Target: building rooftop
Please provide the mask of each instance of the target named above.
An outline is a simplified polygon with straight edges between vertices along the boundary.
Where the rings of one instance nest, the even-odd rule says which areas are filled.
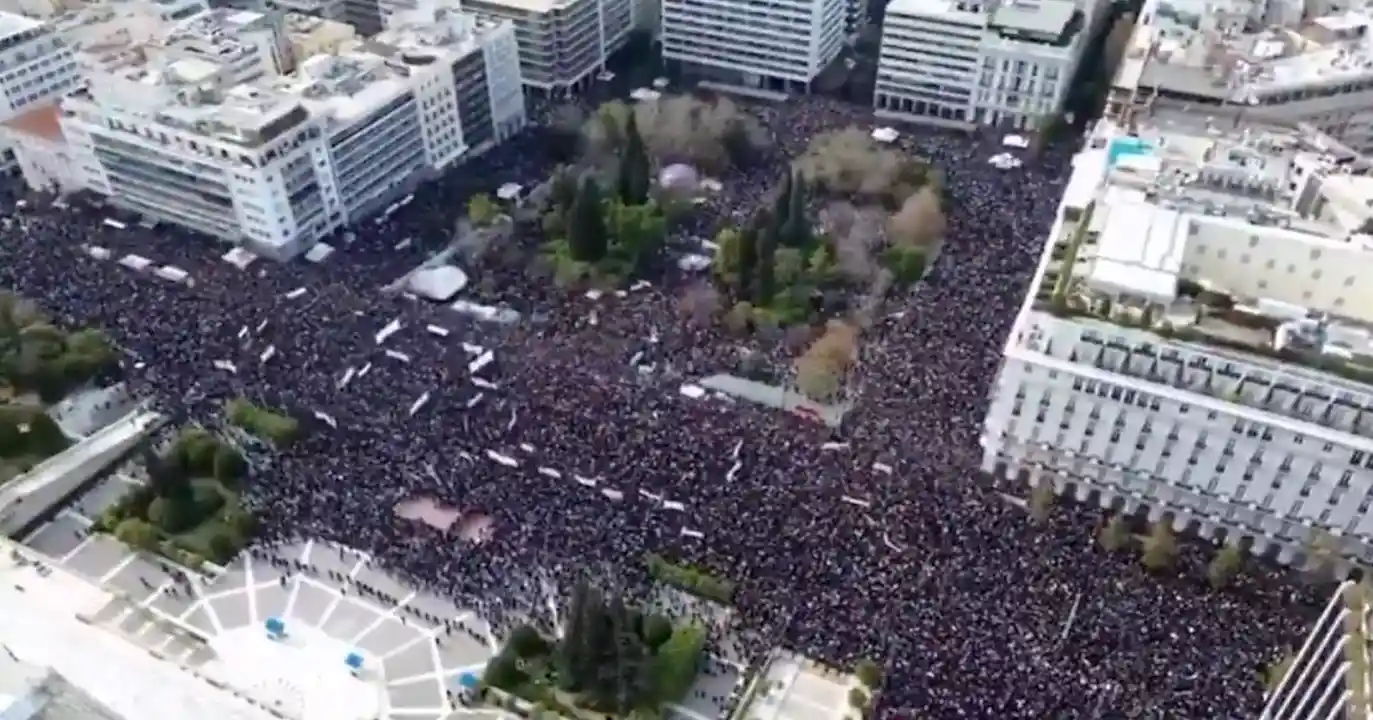
[[[1373,78],[1373,12],[1367,9],[1350,10],[1312,19],[1298,27],[1270,27],[1259,30],[1249,18],[1254,15],[1249,2],[1237,1],[1228,6],[1177,10],[1172,4],[1157,4],[1148,31],[1136,34],[1143,47],[1133,47],[1143,66],[1128,73],[1139,75],[1139,84],[1207,98],[1224,99],[1242,104],[1257,104],[1290,90],[1315,85],[1338,85]]]
[[[0,561],[0,605],[6,609],[0,616],[0,641],[13,659],[28,667],[49,668],[115,717],[149,720],[185,720],[192,717],[225,720],[275,720],[269,713],[180,669],[172,662],[160,659],[106,630],[80,621],[77,617],[93,615],[112,600],[109,594],[3,540]],[[100,715],[85,714],[81,720],[99,720]],[[54,715],[62,720],[77,720],[71,715]],[[60,702],[54,711],[63,709]]]
[[[1034,293],[1038,307],[1060,315],[1089,317],[1213,346],[1217,351],[1248,353],[1257,359],[1340,375],[1360,383],[1373,383],[1373,297],[1365,298],[1366,278],[1373,269],[1373,180],[1343,152],[1331,152],[1330,139],[1294,128],[1218,128],[1206,119],[1177,116],[1125,131],[1103,120],[1077,158],[1063,199],[1064,216]]]
[[[0,11],[0,39],[5,39],[36,28],[40,27],[42,23],[33,19],[13,13]]]
[[[62,142],[63,136],[59,121],[59,106],[54,102],[49,104],[36,106],[17,115],[5,123],[10,132],[49,141]]]

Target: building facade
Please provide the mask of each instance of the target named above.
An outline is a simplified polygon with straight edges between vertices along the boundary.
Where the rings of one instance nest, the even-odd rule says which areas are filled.
[[[185,59],[174,58],[158,65],[125,68],[63,101],[60,116],[61,135],[71,150],[77,186],[93,190],[132,210],[253,248],[255,252],[278,259],[292,258],[341,227],[365,219],[425,181],[518,132],[526,124],[514,30],[510,23],[484,20],[466,14],[445,12],[427,17],[403,17],[375,38],[346,45],[340,53],[310,57],[294,73],[241,82],[235,73],[196,65],[188,70]]]
[[[896,118],[958,126],[981,124],[1017,129],[1033,129],[1061,110],[1095,23],[1104,15],[1102,4],[1091,0],[1083,4],[1067,0],[999,4],[977,0],[896,0],[889,5],[884,25],[874,102],[879,113]]]
[[[660,32],[664,60],[686,75],[730,85],[784,92],[804,92],[813,80],[837,58],[845,45],[849,8],[845,0],[663,0]]]
[[[0,106],[0,123],[6,123],[20,115],[49,103],[80,87],[82,80],[76,60],[61,34],[48,24],[17,15],[0,12],[0,88],[3,92],[3,102]],[[16,161],[10,144],[4,144],[0,149],[0,166],[13,167]]]
[[[1253,551],[1290,563],[1301,562],[1317,538],[1328,538],[1350,562],[1373,563],[1373,374],[1363,373],[1363,358],[1373,356],[1373,317],[1363,306],[1359,269],[1371,247],[1354,214],[1341,217],[1325,211],[1329,199],[1361,189],[1373,200],[1373,186],[1344,172],[1328,155],[1324,138],[1289,131],[1220,133],[1208,119],[1195,118],[1195,132],[1154,135],[1140,122],[1131,136],[1105,122],[1080,156],[1030,291],[1007,344],[988,413],[983,440],[985,470],[1006,478],[1021,478],[1156,520],[1169,515],[1175,526],[1209,537],[1249,538]],[[1166,126],[1176,129],[1188,118],[1170,116]]]

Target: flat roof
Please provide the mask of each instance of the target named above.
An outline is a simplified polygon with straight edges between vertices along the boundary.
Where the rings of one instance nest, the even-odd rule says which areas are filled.
[[[842,720],[852,711],[848,703],[848,691],[859,685],[852,675],[842,674],[802,657],[784,652],[772,661],[758,680],[759,688],[746,711],[745,720]]]
[[[35,565],[17,563],[9,550],[17,550],[21,557],[41,557],[6,540],[0,540],[0,595],[0,642],[22,662],[53,669],[72,684],[121,716],[146,720],[186,720],[190,718],[214,718],[218,720],[277,720],[271,714],[188,673],[170,661],[162,660],[105,629],[81,622],[77,615],[90,616],[114,600],[112,595],[46,562],[50,572],[40,575]]]
[[[1104,202],[1097,207],[1094,217],[1104,216],[1105,224],[1097,243],[1095,260],[1089,273],[1092,285],[1103,285],[1123,293],[1135,294],[1166,302],[1174,299],[1186,243],[1188,222],[1179,211],[1150,205],[1140,191],[1111,188]]]
[[[41,22],[25,16],[9,12],[0,11],[0,38],[5,38],[42,26]]]
[[[59,119],[59,105],[55,102],[31,108],[15,116],[4,123],[11,132],[35,138],[57,142],[64,141]]]

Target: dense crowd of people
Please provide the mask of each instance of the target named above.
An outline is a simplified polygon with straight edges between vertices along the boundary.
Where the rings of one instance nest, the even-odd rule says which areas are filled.
[[[905,718],[1227,718],[1253,715],[1262,691],[1255,671],[1299,638],[1310,617],[1311,598],[1255,567],[1227,592],[1211,592],[1196,577],[1206,558],[1184,548],[1176,576],[1150,577],[1129,557],[1104,553],[1092,541],[1096,513],[1066,505],[1036,526],[980,478],[979,432],[1003,343],[1038,257],[1066,178],[1058,163],[1031,159],[1011,174],[985,162],[1003,148],[992,140],[930,134],[911,141],[944,171],[952,199],[947,240],[929,279],[887,308],[863,339],[861,396],[840,431],[753,406],[677,392],[683,381],[733,369],[739,343],[680,318],[675,290],[662,284],[595,299],[559,292],[520,273],[481,266],[483,294],[510,301],[525,317],[509,327],[480,322],[451,309],[379,290],[446,242],[467,196],[512,181],[532,186],[547,169],[520,138],[417,193],[414,202],[380,223],[367,222],[325,263],[234,267],[208,241],[169,229],[101,224],[102,210],[62,210],[35,198],[5,219],[0,247],[0,284],[40,303],[65,324],[105,328],[127,354],[127,380],[179,416],[212,422],[227,397],[289,409],[307,425],[303,438],[283,452],[260,454],[251,496],[269,541],[311,535],[354,546],[430,588],[485,609],[527,602],[533,576],[559,583],[588,568],[627,589],[646,586],[643,554],[656,552],[732,579],[745,652],[756,658],[777,643],[841,667],[869,657],[888,669],[878,715]],[[873,123],[858,110],[791,102],[757,110],[788,154],[821,129]],[[393,505],[426,496],[488,521],[491,530],[472,542],[394,516]],[[743,217],[778,173],[775,166],[724,178],[718,213]],[[142,256],[187,270],[194,285],[171,283],[91,256],[90,246]],[[630,366],[640,351],[653,354],[653,373]],[[377,333],[395,319],[401,329],[378,344]],[[472,374],[485,349],[496,358]]]

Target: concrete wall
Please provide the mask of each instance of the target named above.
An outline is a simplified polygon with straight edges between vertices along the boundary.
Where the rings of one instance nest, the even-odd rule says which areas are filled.
[[[0,493],[0,535],[11,535],[20,532],[73,494],[86,483],[132,449],[161,424],[162,417],[154,412],[137,409],[57,455],[46,460],[9,484]]]

